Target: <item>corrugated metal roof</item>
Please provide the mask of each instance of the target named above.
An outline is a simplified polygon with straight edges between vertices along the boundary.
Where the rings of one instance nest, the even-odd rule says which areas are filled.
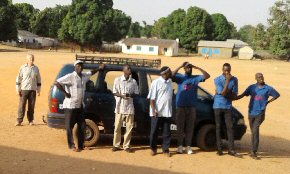
[[[171,46],[177,42],[176,40],[159,39],[147,38],[126,38],[123,42],[124,44],[129,46],[136,45],[149,45],[156,46],[167,47]]]
[[[39,36],[28,31],[22,30],[18,30],[18,35],[24,37],[37,37]]]
[[[242,47],[250,45],[249,44],[244,42],[240,40],[232,39],[227,39],[227,42],[234,43],[235,47]]]
[[[199,40],[198,47],[211,47],[226,48],[234,48],[234,43],[232,43],[224,41],[209,41],[201,40],[200,42]]]

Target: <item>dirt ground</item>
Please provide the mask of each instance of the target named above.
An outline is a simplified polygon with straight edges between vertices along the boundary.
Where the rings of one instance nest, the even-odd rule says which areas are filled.
[[[254,76],[256,72],[263,72],[266,82],[277,89],[281,95],[279,99],[269,105],[266,114],[266,119],[261,128],[261,139],[260,148],[262,159],[258,161],[251,159],[247,154],[250,148],[250,133],[248,129],[242,140],[235,142],[237,151],[245,155],[240,159],[225,155],[219,158],[215,152],[203,152],[195,147],[196,155],[174,155],[170,158],[160,155],[151,158],[147,143],[132,143],[136,151],[132,155],[122,151],[114,153],[111,152],[111,143],[110,139],[88,151],[77,153],[68,150],[67,145],[65,131],[49,128],[42,121],[42,116],[46,114],[48,109],[48,91],[62,65],[74,61],[74,54],[63,50],[57,52],[18,49],[0,45],[0,124],[0,174],[10,174],[19,173],[23,174],[70,173],[92,173],[103,174],[156,173],[165,174],[192,173],[196,174],[209,173],[273,173],[286,174],[290,173],[290,116],[289,112],[290,84],[289,76],[290,72],[290,63],[272,60],[260,61],[252,61],[232,59],[206,59],[195,57],[157,57],[162,59],[162,65],[168,65],[172,68],[176,68],[184,61],[189,61],[207,70],[212,77],[200,85],[206,88],[209,92],[214,93],[213,78],[221,74],[221,67],[223,63],[228,62],[232,65],[232,72],[239,80],[239,91],[243,92],[248,85],[255,83]],[[25,118],[24,126],[15,127],[19,99],[15,91],[15,79],[21,65],[25,63],[27,51],[35,54],[35,63],[40,69],[43,81],[41,96],[37,98],[35,113],[35,126],[29,126]],[[245,98],[239,101],[233,102],[235,106],[246,116],[249,98]],[[247,117],[245,117],[246,124],[248,125]],[[108,54],[101,54],[105,56],[111,56]],[[126,56],[121,54],[113,56]],[[127,56],[128,57],[141,57],[139,56]],[[177,150],[172,147],[172,151]]]

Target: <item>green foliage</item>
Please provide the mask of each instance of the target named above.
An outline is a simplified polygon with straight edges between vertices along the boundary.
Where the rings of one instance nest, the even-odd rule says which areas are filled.
[[[104,30],[103,40],[110,42],[114,41],[118,41],[126,36],[129,30],[131,23],[131,17],[128,16],[120,10],[112,9],[111,9],[106,12],[104,21],[106,25],[105,26],[103,30]]]
[[[237,30],[236,26],[231,22],[229,22],[230,30],[230,38],[233,39],[239,39],[240,37],[239,32]]]
[[[276,2],[274,6],[270,9],[270,16],[269,22],[270,26],[268,30],[271,37],[270,40],[270,51],[274,54],[279,56],[283,56],[290,55],[290,8],[289,10],[290,5],[290,1],[286,0],[284,3],[284,1],[280,1]]]
[[[182,35],[183,27],[182,29],[183,22],[186,16],[186,11],[182,9],[178,9],[174,11],[166,18],[166,19],[164,31],[166,36],[166,38],[171,39],[176,39],[181,37]]]
[[[112,9],[113,4],[113,0],[74,0],[71,5],[67,14],[63,21],[61,29],[59,31],[58,35],[60,40],[75,42],[81,45],[93,47],[94,46],[99,46],[104,38],[103,36],[104,32],[104,28],[106,27],[105,18],[107,12]]]
[[[255,33],[255,29],[256,30],[254,26],[250,25],[246,25],[242,27],[241,27],[239,31],[240,39],[245,42],[252,46],[253,46],[253,42]]]
[[[155,21],[155,22],[152,29],[152,36],[159,38],[166,38],[166,36],[167,36],[165,31],[166,27],[166,18],[164,17],[162,18],[161,18],[157,21]]]
[[[129,38],[130,37],[134,37],[138,38],[141,37],[141,32],[142,28],[139,23],[140,22],[133,22],[135,23],[131,23],[128,33]]]
[[[205,10],[197,7],[190,7],[187,12],[187,14],[184,19],[182,25],[182,33],[180,39],[180,41],[181,45],[189,51],[197,51],[197,45],[200,40],[210,40],[211,38],[213,25],[211,17]]]
[[[15,20],[15,8],[10,0],[0,0],[0,41],[15,40],[17,40],[17,30]]]
[[[225,41],[226,39],[230,38],[231,34],[231,31],[232,27],[229,23],[224,15],[219,13],[215,13],[217,14],[212,14],[211,16],[213,23],[213,28],[212,39],[214,40],[221,41]]]
[[[261,23],[257,25],[255,29],[253,43],[253,48],[257,50],[264,50],[268,49],[269,41],[265,26]]]
[[[149,38],[152,36],[152,32],[153,26],[152,25],[148,25],[145,21],[142,21],[144,26],[144,27],[141,28],[141,36],[143,36]]]
[[[39,12],[35,14],[35,19],[31,22],[32,32],[38,35],[46,37],[51,37],[56,38],[58,35],[58,31],[61,27],[62,22],[64,18],[68,12],[68,6],[62,6],[58,5],[54,8],[46,8],[42,11]]]
[[[17,27],[18,30],[24,30],[31,31],[31,22],[33,21],[36,14],[37,12],[38,14],[39,10],[34,8],[31,4],[23,3],[18,3],[14,5],[16,9],[16,18],[15,20]]]

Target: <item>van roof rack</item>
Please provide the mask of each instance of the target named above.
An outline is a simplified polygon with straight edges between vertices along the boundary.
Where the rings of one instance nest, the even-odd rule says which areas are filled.
[[[158,68],[161,66],[161,59],[145,59],[129,58],[111,57],[92,56],[82,55],[77,55],[76,53],[76,60],[80,60],[87,64],[98,64],[117,65],[123,65],[127,64],[133,66],[141,67]]]

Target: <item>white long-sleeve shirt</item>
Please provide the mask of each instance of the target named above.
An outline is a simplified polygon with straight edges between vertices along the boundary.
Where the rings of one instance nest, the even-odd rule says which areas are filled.
[[[16,81],[16,91],[19,92],[22,90],[32,90],[36,91],[36,90],[40,92],[41,88],[41,78],[39,69],[36,65],[32,65],[30,68],[28,65],[29,64],[22,65],[17,76]]]

